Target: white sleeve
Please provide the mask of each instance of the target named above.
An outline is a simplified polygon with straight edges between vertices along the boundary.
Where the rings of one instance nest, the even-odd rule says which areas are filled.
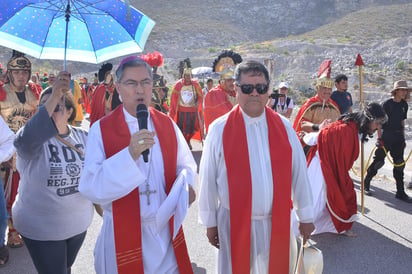
[[[79,191],[86,197],[94,203],[103,204],[109,203],[126,195],[141,184],[145,182],[145,177],[140,169],[130,154],[127,147],[107,159],[104,150],[100,127],[100,121],[97,121],[91,128],[88,135],[88,139],[86,147],[84,166],[80,180],[79,187]]]
[[[1,116],[0,117],[0,163],[1,163],[10,159],[15,152],[16,150],[13,144],[14,139],[15,135],[8,126],[5,122]]]
[[[313,211],[311,191],[307,173],[307,168],[306,159],[300,142],[292,126],[289,121],[285,117],[281,117],[285,125],[289,139],[290,144],[292,148],[292,196],[293,206],[297,214],[299,221],[305,223],[313,222]]]
[[[317,132],[312,132],[305,134],[303,138],[303,142],[308,145],[311,146],[317,145],[318,138],[319,132],[319,131]]]
[[[218,175],[219,169],[222,173],[226,168],[225,166],[219,166],[219,157],[223,157],[221,149],[220,150],[222,137],[219,126],[216,121],[209,126],[209,131],[205,141],[202,153],[202,157],[200,162],[199,175],[200,186],[199,187],[199,223],[208,227],[213,227],[217,225],[218,194]]]
[[[293,110],[294,106],[294,102],[292,98],[290,97],[289,96],[290,100],[290,101],[288,105],[288,108],[292,108]]]

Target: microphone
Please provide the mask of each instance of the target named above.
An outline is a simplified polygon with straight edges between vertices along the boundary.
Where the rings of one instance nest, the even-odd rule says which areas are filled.
[[[138,121],[139,129],[139,130],[143,129],[147,129],[148,117],[148,110],[145,104],[139,104],[136,109],[136,117]],[[149,149],[146,149],[146,150],[142,152],[143,158],[146,163],[148,162]]]

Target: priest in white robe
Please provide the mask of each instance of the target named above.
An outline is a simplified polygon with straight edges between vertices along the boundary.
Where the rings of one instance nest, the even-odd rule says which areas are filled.
[[[217,119],[210,127],[206,140],[200,165],[199,216],[200,223],[207,227],[207,236],[210,243],[218,248],[218,273],[292,273],[294,266],[293,258],[296,251],[291,249],[289,244],[295,241],[291,235],[290,222],[291,199],[300,221],[300,231],[305,242],[314,229],[311,197],[307,175],[306,162],[301,145],[289,121],[265,106],[268,99],[268,89],[269,77],[266,69],[260,62],[248,61],[238,65],[235,72],[236,91],[239,105],[227,114]]]
[[[194,199],[193,185],[196,173],[196,164],[184,138],[177,127],[169,117],[152,109],[148,112],[147,129],[141,129],[136,118],[136,109],[139,104],[149,106],[152,95],[152,70],[141,58],[132,56],[124,59],[120,64],[116,72],[117,79],[116,87],[124,103],[108,115],[95,123],[90,130],[86,150],[85,166],[80,180],[79,191],[93,202],[103,207],[103,225],[95,246],[95,269],[97,273],[192,273],[191,266],[180,223],[176,224],[173,218],[170,227],[168,222],[171,215],[159,216],[159,210],[168,197],[168,192],[173,193],[175,200],[167,200],[172,206],[163,211],[175,215],[175,211],[183,212]],[[142,155],[144,150],[150,150],[146,160]],[[179,185],[174,184],[176,177],[178,177]],[[136,240],[136,245],[130,244]],[[135,219],[140,220],[136,224]]]

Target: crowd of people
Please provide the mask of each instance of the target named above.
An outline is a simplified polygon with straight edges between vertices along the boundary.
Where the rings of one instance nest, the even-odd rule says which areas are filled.
[[[360,143],[367,142],[377,131],[378,141],[373,163],[368,167],[363,191],[372,196],[371,181],[383,165],[387,153],[393,157],[396,188],[395,198],[412,203],[404,188],[404,172],[405,126],[410,88],[404,80],[395,82],[391,98],[382,103],[372,102],[354,112],[347,76],[340,74],[331,79],[331,60],[325,60],[320,66],[315,86],[316,94],[304,102],[291,123],[295,102],[289,94],[291,83],[281,81],[272,92],[269,88],[272,76],[261,62],[243,59],[239,54],[225,49],[213,62],[213,71],[220,75],[216,87],[213,79],[207,79],[205,89],[192,75],[190,62],[183,61],[180,76],[168,94],[167,82],[157,69],[163,64],[163,56],[157,52],[139,56],[128,56],[115,66],[110,63],[102,64],[92,84],[85,77],[75,81],[69,72],[48,73],[41,81],[39,75],[32,73],[31,61],[23,54],[15,52],[7,64],[7,71],[0,71],[0,146],[1,178],[4,188],[0,186],[0,266],[7,263],[9,256],[8,247],[17,248],[26,245],[38,273],[69,273],[84,240],[95,210],[103,219],[102,228],[95,245],[94,266],[97,273],[193,273],[182,225],[189,206],[198,198],[199,221],[206,229],[207,240],[218,249],[217,273],[294,273],[297,258],[296,239],[301,237],[304,244],[312,235],[327,232],[355,237],[352,227],[357,218],[357,205],[355,187],[349,172],[358,156]],[[197,166],[191,151],[193,138],[205,141],[199,167],[199,193],[195,193]],[[79,127],[87,112],[90,120],[90,130]]]

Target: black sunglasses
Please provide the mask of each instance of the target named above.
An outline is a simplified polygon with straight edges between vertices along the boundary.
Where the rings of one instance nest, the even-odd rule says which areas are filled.
[[[57,104],[54,110],[54,112],[59,112],[61,107],[59,104]]]
[[[241,85],[239,84],[235,84],[241,88],[242,93],[247,94],[251,94],[255,88],[258,94],[263,94],[267,93],[268,89],[268,85],[266,84],[258,84],[254,85],[250,84],[245,84]]]

